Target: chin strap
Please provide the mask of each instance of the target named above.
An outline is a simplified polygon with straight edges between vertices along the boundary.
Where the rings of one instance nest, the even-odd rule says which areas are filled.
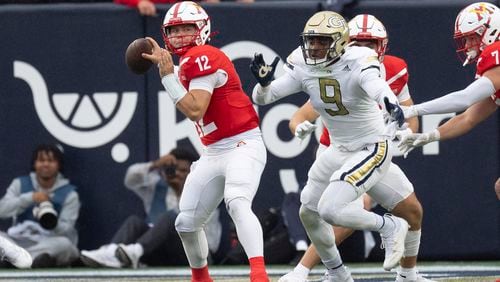
[[[477,56],[477,52],[475,50],[471,50],[471,51],[466,52],[467,56],[463,64],[464,67],[469,63],[471,59],[473,59]]]

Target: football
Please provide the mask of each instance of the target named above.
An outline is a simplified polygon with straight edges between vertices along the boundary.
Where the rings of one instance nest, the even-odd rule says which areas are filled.
[[[144,53],[152,54],[153,45],[145,38],[139,38],[130,43],[125,53],[125,60],[128,67],[133,73],[138,74],[143,74],[147,72],[151,66],[152,62],[142,57],[141,54]]]

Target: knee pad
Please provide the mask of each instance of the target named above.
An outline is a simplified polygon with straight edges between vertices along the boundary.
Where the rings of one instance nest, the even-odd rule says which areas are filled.
[[[404,257],[413,257],[418,255],[420,242],[421,234],[421,230],[416,230],[418,231],[408,231],[407,235],[405,239],[405,246]]]
[[[310,226],[321,219],[318,213],[308,208],[304,205],[301,205],[300,209],[299,210],[299,216],[303,225],[307,228],[307,226]]]
[[[250,201],[246,198],[242,197],[238,197],[230,200],[226,203],[226,208],[233,221],[237,221],[240,218],[245,214],[249,213],[253,214],[253,212],[251,209],[251,201]]]
[[[203,220],[187,214],[186,212],[180,212],[177,217],[175,221],[175,227],[177,232],[193,232],[198,231],[202,229],[203,221]]]
[[[321,247],[323,252],[325,248],[330,248],[335,246],[335,237],[333,231],[333,227],[322,219],[317,212],[313,211],[302,205],[299,212],[300,218],[311,240],[320,245],[317,249]]]
[[[343,214],[344,210],[348,207],[334,207],[333,205],[325,203],[328,201],[320,201],[320,203],[318,206],[318,212],[321,218],[327,222],[332,225],[335,225],[344,226],[344,216]]]
[[[321,218],[333,225],[336,221],[336,211],[331,204],[325,203],[328,201],[320,201],[318,204],[318,213]]]

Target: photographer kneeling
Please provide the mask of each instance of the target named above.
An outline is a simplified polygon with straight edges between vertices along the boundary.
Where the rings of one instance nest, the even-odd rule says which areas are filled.
[[[35,149],[32,156],[32,172],[28,175],[15,178],[7,189],[6,193],[0,201],[0,218],[13,218],[13,224],[4,235],[8,237],[27,250],[33,258],[32,268],[41,267],[70,266],[73,261],[78,258],[77,242],[78,238],[75,224],[79,215],[80,203],[76,188],[61,173],[63,166],[63,155],[60,149],[54,145],[41,144]]]
[[[127,218],[112,238],[111,243],[106,244],[95,250],[82,250],[80,258],[85,265],[93,267],[136,268],[141,264],[153,266],[189,265],[180,239],[175,228],[175,220],[179,212],[179,201],[187,175],[190,171],[191,164],[196,161],[199,157],[195,152],[181,148],[175,148],[168,154],[152,162],[134,164],[129,167],[125,176],[125,186],[143,200],[146,217],[132,215]],[[215,210],[204,229],[208,238],[208,245],[210,250],[213,254],[218,250],[221,236],[222,228],[220,223],[218,210]]]

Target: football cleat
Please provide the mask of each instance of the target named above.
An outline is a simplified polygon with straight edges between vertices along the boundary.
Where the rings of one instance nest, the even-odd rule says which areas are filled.
[[[382,243],[382,248],[385,248],[385,259],[383,264],[383,268],[387,271],[389,271],[398,265],[400,260],[403,256],[405,247],[404,244],[405,240],[409,227],[408,223],[404,219],[388,214],[384,215],[385,220],[392,220],[395,225],[393,229],[389,234],[385,235],[381,235]]]

